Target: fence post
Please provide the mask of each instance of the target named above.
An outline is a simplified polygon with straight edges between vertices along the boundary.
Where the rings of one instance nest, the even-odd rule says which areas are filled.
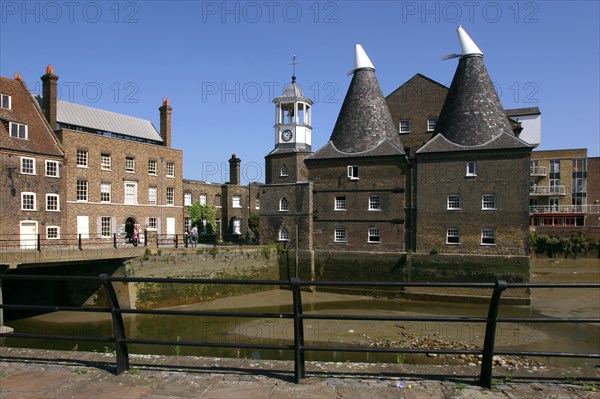
[[[498,311],[501,294],[507,287],[507,282],[504,280],[497,280],[494,289],[492,297],[489,305],[484,343],[480,379],[480,385],[491,390],[492,384],[492,372],[496,330]]]
[[[148,238],[147,231],[145,228],[144,233],[144,246],[147,247],[148,245]]]
[[[81,250],[82,250],[82,234],[78,234],[78,249]]]
[[[125,371],[129,370],[129,363],[127,343],[123,342],[125,338],[125,333],[124,324],[117,297],[113,287],[110,281],[108,281],[109,276],[106,274],[101,274],[99,278],[106,291],[107,296],[110,302],[113,328],[113,333],[116,351],[117,371],[117,375],[118,375]]]
[[[302,313],[302,306],[300,286],[300,280],[295,277],[290,279],[290,286],[292,290],[293,298],[294,335],[294,373],[295,383],[299,383],[301,379],[305,377],[305,356],[303,346],[304,348],[304,333]]]
[[[113,233],[113,245],[116,250],[117,248],[117,234],[115,233]]]
[[[41,238],[40,240],[41,235],[39,232],[37,235],[37,239],[36,248],[38,252],[41,252]]]
[[[178,234],[175,234],[175,248],[178,249]]]
[[[187,248],[188,248],[189,244],[188,241],[189,243],[189,238],[187,233],[185,233],[184,236],[184,247]]]

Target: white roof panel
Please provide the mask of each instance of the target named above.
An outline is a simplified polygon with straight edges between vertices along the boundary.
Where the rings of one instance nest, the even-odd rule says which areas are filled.
[[[90,107],[64,101],[58,99],[57,104],[57,121],[61,123],[78,126],[135,137],[161,142],[163,141],[153,124],[148,120]]]

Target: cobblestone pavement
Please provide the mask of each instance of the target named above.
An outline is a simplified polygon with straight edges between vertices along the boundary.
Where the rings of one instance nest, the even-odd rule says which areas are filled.
[[[285,361],[137,355],[131,355],[131,370],[116,376],[114,355],[97,353],[0,348],[0,399],[25,398],[119,398],[139,399],[192,398],[213,399],[217,398],[274,399],[368,398],[445,399],[509,399],[518,398],[535,399],[600,398],[600,367],[574,368],[532,367],[513,369],[494,367],[494,387],[490,390],[476,386],[479,367],[467,366],[440,366],[352,363],[306,362],[306,379],[299,384],[293,383],[293,362]]]

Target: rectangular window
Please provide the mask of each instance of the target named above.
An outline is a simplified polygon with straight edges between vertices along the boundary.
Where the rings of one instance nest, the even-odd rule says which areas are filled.
[[[368,233],[368,242],[371,243],[380,243],[380,229],[378,228],[369,228]]]
[[[221,195],[215,195],[215,207],[218,208],[222,208],[222,204],[221,202],[222,200]]]
[[[346,229],[342,227],[336,227],[334,231],[334,241],[337,242],[346,242]]]
[[[410,121],[408,120],[401,120],[400,123],[399,132],[402,134],[406,133],[410,133]]]
[[[151,175],[157,175],[157,161],[155,160],[149,160],[148,163],[148,174]]]
[[[344,196],[336,196],[335,199],[334,209],[337,210],[346,210],[346,197]]]
[[[473,177],[471,176],[476,176],[476,163],[474,162],[468,162],[466,168],[466,176]]]
[[[446,244],[460,244],[460,230],[456,228],[447,228]]]
[[[370,196],[369,197],[369,204],[368,209],[371,210],[381,210],[381,203],[380,196],[378,195],[372,195]]]
[[[185,193],[184,194],[184,206],[191,206],[192,204],[192,194],[188,192],[187,192]]]
[[[206,205],[207,201],[207,195],[205,194],[200,194],[199,199],[200,206],[201,205]]]
[[[241,219],[237,219],[237,218],[233,220],[233,233],[236,234],[241,234]]]
[[[104,216],[102,217],[101,218],[101,237],[104,238],[110,238],[111,236],[112,228],[112,218],[109,216]]]
[[[484,245],[495,245],[495,230],[493,229],[482,229],[481,234],[481,244]]]
[[[106,182],[102,182],[104,183],[101,183],[100,192],[100,198],[101,202],[110,203],[111,201],[111,183]]]
[[[35,175],[36,173],[35,162],[35,158],[31,158],[21,157],[21,172],[22,174],[26,174]]]
[[[460,196],[458,195],[448,195],[447,200],[447,209],[450,210],[460,210],[461,208],[460,200]]]
[[[169,177],[175,177],[175,164],[171,162],[167,162],[166,167],[166,176]]]
[[[241,196],[239,195],[233,195],[232,198],[232,207],[235,208],[241,208]]]
[[[102,154],[101,155],[101,170],[111,170],[111,155],[109,154],[104,153]]]
[[[76,200],[79,201],[88,201],[88,181],[86,180],[77,180],[76,189]]]
[[[496,198],[495,194],[486,194],[482,196],[482,209],[485,210],[496,210]]]
[[[57,226],[47,226],[46,229],[46,238],[49,239],[59,239],[60,237],[60,228]]]
[[[59,195],[57,194],[46,194],[46,210],[49,211],[60,211],[60,206]]]
[[[170,187],[169,186],[166,190],[166,205],[174,205],[174,188]]]
[[[135,172],[135,158],[131,157],[126,157],[125,164],[125,171],[131,173]]]
[[[135,182],[125,182],[124,189],[125,194],[124,201],[125,204],[137,204],[137,183]]]
[[[349,165],[347,168],[347,175],[350,180],[358,180],[359,178],[359,167],[354,165]]]
[[[150,229],[157,230],[157,218],[155,217],[149,217],[148,220],[148,228]]]
[[[150,204],[154,204],[154,206],[157,202],[157,187],[149,187],[148,192],[148,203]]]
[[[184,227],[188,232],[191,231],[192,225],[192,221],[191,217],[185,217],[184,220]]]
[[[88,151],[84,150],[77,150],[76,155],[76,166],[79,167],[88,167]]]
[[[45,175],[49,177],[59,177],[59,163],[56,161],[45,160]]]
[[[20,194],[22,198],[21,203],[21,210],[34,211],[36,210],[36,194],[31,192],[24,192]]]
[[[4,94],[0,94],[0,108],[11,110],[11,96]]]
[[[257,198],[255,200],[255,209],[258,209],[256,210],[260,209],[260,200],[261,199]]]
[[[24,124],[15,123],[13,122],[9,122],[9,127],[10,137],[22,139],[28,139],[28,126]]]
[[[427,132],[431,132],[434,131],[438,120],[437,118],[428,118],[427,123]]]

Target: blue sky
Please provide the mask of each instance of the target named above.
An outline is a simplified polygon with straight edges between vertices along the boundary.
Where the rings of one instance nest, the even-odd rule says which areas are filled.
[[[318,149],[328,141],[351,78],[346,73],[352,69],[354,43],[361,43],[375,66],[383,94],[387,95],[418,72],[449,86],[458,60],[440,61],[442,55],[460,52],[455,28],[461,24],[484,53],[484,60],[505,108],[540,107],[542,114],[542,143],[538,149],[588,148],[588,156],[600,156],[600,98],[600,10],[598,1],[465,1],[433,2],[411,1],[83,1],[4,1],[0,2],[0,75],[10,77],[19,71],[32,92],[38,93],[46,64],[51,64],[59,77],[60,99],[149,119],[158,127],[160,101],[167,96],[172,106],[173,147],[184,150],[184,178],[219,182],[227,180],[228,160],[234,152],[242,161],[243,181],[264,181],[264,157],[274,146],[272,97],[280,95],[292,75],[291,56],[297,54],[296,76],[306,95],[313,99],[313,149]]]

